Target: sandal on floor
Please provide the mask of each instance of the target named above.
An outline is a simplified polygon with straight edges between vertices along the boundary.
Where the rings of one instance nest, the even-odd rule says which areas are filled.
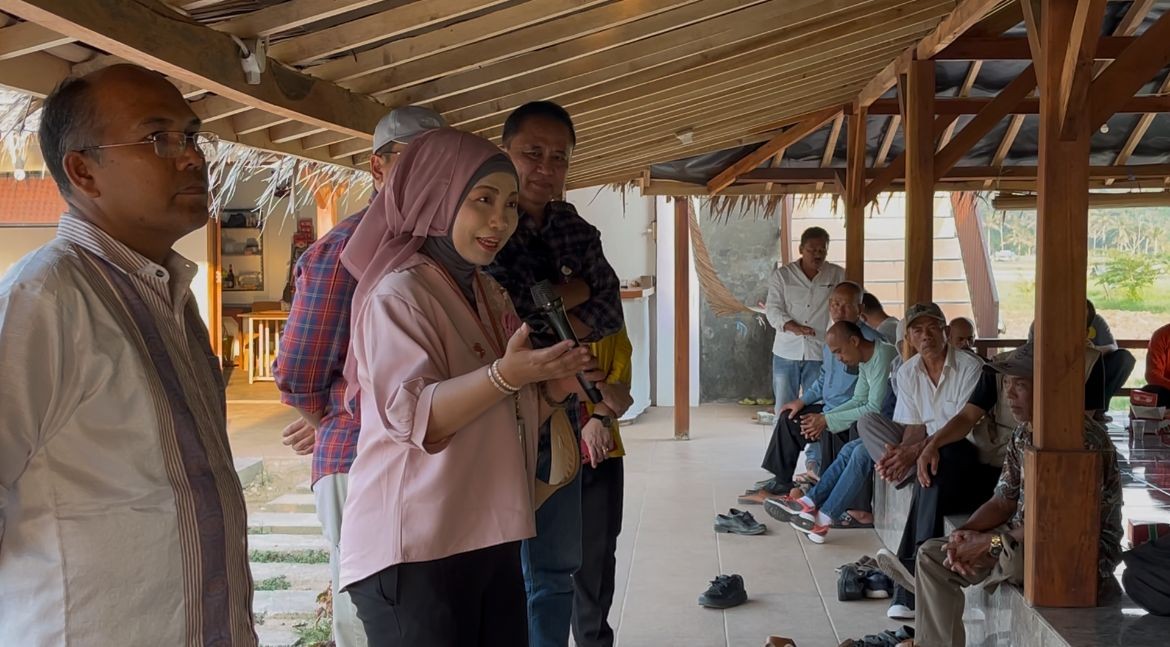
[[[813,486],[819,481],[819,477],[811,471],[796,475],[793,479],[795,485],[808,485]]]
[[[870,529],[874,528],[874,523],[864,523],[860,522],[846,511],[832,523],[831,528],[836,529]]]

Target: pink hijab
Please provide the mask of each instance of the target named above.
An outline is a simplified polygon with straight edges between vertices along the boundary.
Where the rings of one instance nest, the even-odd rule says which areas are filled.
[[[351,308],[355,315],[382,277],[402,266],[419,251],[427,237],[440,237],[449,235],[456,216],[472,182],[482,176],[481,169],[490,163],[514,170],[511,163],[496,145],[478,136],[450,128],[442,128],[427,132],[413,141],[402,154],[383,190],[375,196],[343,252],[341,262],[357,282]],[[346,402],[350,402],[357,393],[357,369],[351,345],[344,367],[344,376],[347,382]]]

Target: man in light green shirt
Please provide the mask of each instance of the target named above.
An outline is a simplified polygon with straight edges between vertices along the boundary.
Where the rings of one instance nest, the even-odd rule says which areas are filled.
[[[874,462],[858,438],[847,443],[813,489],[803,498],[768,499],[764,508],[772,516],[806,533],[814,543],[823,543],[830,527],[872,527],[872,515],[849,508],[862,506],[857,500],[868,491],[867,486],[872,480]],[[803,424],[810,430],[844,431],[864,415],[878,412],[890,389],[889,374],[896,352],[893,346],[885,342],[867,340],[855,323],[837,322],[827,333],[826,342],[834,356],[849,368],[859,370],[852,399],[829,413],[806,415]]]

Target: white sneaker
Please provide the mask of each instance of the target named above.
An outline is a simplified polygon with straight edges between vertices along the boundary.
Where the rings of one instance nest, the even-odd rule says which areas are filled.
[[[914,595],[916,589],[915,584],[915,576],[906,569],[899,558],[892,552],[882,547],[877,553],[875,557],[880,570],[889,576],[899,585]]]
[[[887,617],[891,619],[902,620],[913,620],[915,617],[915,611],[904,605],[899,604],[895,605],[891,605],[887,611]]]

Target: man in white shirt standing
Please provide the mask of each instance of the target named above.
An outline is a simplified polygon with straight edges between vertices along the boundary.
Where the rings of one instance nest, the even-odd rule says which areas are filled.
[[[811,227],[802,232],[798,260],[786,265],[778,265],[770,275],[766,311],[767,320],[776,331],[773,349],[773,384],[776,415],[784,404],[798,399],[802,392],[811,388],[820,376],[825,335],[830,324],[829,299],[832,290],[845,279],[844,268],[826,261],[830,236],[822,227]],[[808,463],[819,463],[818,449],[815,444],[805,450]]]
[[[826,230],[813,226],[802,233],[798,260],[786,265],[779,265],[771,272],[766,308],[768,321],[776,331],[773,349],[773,384],[777,407],[798,398],[801,388],[809,389],[819,376],[825,334],[830,324],[828,301],[832,289],[844,280],[845,275],[842,267],[826,261],[830,237]]]
[[[858,422],[859,436],[875,463],[875,470],[884,479],[901,487],[910,483],[916,473],[916,462],[927,440],[961,411],[978,383],[985,363],[973,353],[958,350],[948,345],[946,331],[947,321],[940,308],[935,303],[919,303],[908,308],[905,319],[907,341],[918,351],[899,368],[896,376],[897,400],[893,421],[873,413],[862,418]],[[888,614],[892,618],[908,619],[913,617],[913,598],[899,586]]]
[[[172,250],[175,242],[209,222],[206,155],[216,144],[177,89],[160,74],[132,65],[116,65],[64,82],[45,99],[39,137],[42,155],[68,207],[54,240],[25,257],[0,282],[0,459],[0,645],[254,646],[252,586],[247,557],[245,504],[228,445],[223,378],[189,287],[198,267]]]

